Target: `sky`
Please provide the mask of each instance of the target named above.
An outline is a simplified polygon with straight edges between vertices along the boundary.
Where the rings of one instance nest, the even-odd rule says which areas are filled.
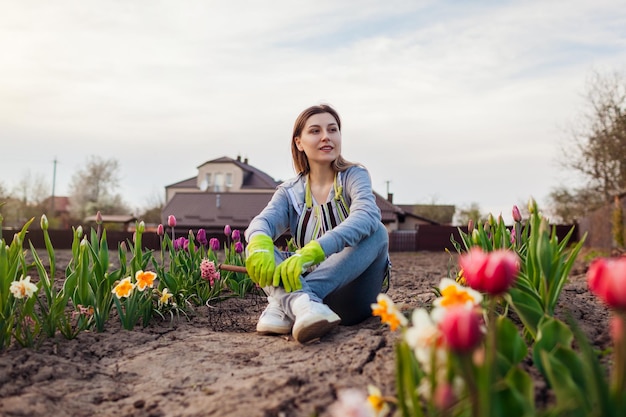
[[[571,127],[580,121],[586,105],[584,97],[591,72],[623,71],[626,67],[626,9],[622,0],[520,1],[319,0],[314,2],[275,0],[271,2],[192,0],[54,0],[0,0],[0,183],[10,190],[26,177],[44,178],[57,195],[67,195],[72,177],[93,155],[119,162],[120,195],[136,212],[164,198],[165,186],[193,177],[204,162],[225,156],[248,158],[249,163],[280,181],[294,176],[290,152],[291,133],[296,116],[308,106],[325,102],[336,108],[342,118],[343,156],[368,167],[374,190],[384,196],[389,192],[397,204],[451,204],[461,209],[477,203],[482,212],[510,220],[512,206],[526,204],[531,197],[544,209],[549,192],[559,186],[574,187],[580,180],[560,165],[562,149],[571,143]]]

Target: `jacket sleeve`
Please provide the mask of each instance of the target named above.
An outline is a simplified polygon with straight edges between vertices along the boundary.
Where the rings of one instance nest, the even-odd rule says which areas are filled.
[[[354,166],[345,171],[343,175],[343,192],[350,209],[348,217],[340,224],[320,237],[318,241],[326,256],[340,251],[347,246],[354,246],[374,232],[376,228],[381,227],[381,214],[376,202],[371,183],[369,172],[364,167]]]
[[[289,223],[290,203],[287,191],[284,187],[279,187],[276,191],[267,205],[258,215],[253,218],[248,227],[244,233],[245,238],[248,243],[253,235],[261,233],[270,236],[274,241],[289,229]]]

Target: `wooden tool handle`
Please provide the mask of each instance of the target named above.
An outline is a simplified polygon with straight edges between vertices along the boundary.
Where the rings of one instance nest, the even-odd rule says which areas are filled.
[[[224,264],[218,264],[218,269],[226,271],[230,271],[240,273],[246,273],[247,275],[247,270],[245,266],[234,265]]]

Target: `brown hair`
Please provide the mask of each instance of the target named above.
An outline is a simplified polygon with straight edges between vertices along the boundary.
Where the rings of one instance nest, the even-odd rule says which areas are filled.
[[[297,148],[295,139],[301,135],[309,118],[314,115],[324,113],[329,113],[336,121],[340,132],[341,130],[341,121],[337,111],[330,106],[325,104],[322,104],[309,107],[300,113],[294,124],[291,145],[292,155],[294,167],[298,174],[307,174],[310,170],[308,159],[305,153]],[[346,160],[340,155],[339,155],[332,165],[333,171],[340,172],[344,171],[355,164]]]

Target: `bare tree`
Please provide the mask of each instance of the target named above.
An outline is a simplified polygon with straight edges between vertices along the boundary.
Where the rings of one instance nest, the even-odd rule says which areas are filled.
[[[129,209],[119,193],[116,193],[119,182],[118,171],[119,173],[119,162],[115,159],[110,159],[106,160],[98,156],[90,156],[84,168],[78,170],[72,177],[69,194],[71,207],[70,209],[72,218],[81,222],[88,215],[100,211],[104,214],[127,214]]]
[[[623,74],[616,72],[605,74],[594,71],[588,80],[586,99],[588,109],[579,120],[580,124],[572,128],[573,144],[568,144],[563,147],[563,157],[562,164],[565,168],[578,172],[586,181],[584,192],[576,192],[570,195],[579,195],[586,198],[594,191],[600,195],[602,203],[611,203],[614,196],[626,190],[626,79]],[[552,199],[557,202],[558,198]],[[599,199],[593,198],[594,202]]]

